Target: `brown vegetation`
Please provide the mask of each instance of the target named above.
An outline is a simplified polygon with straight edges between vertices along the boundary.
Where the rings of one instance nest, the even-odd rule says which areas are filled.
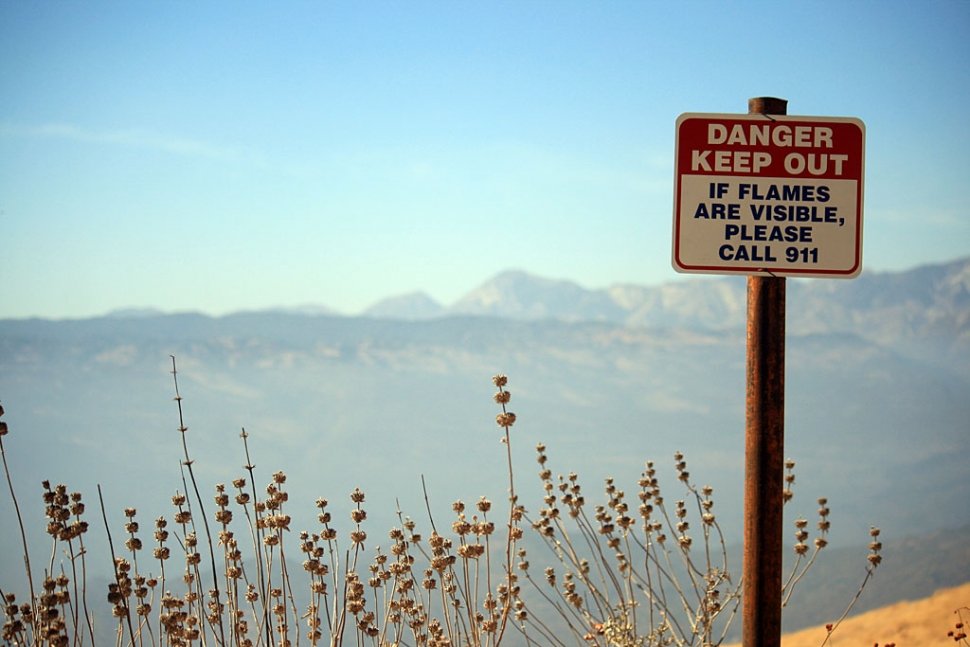
[[[678,484],[662,488],[650,461],[628,496],[611,478],[606,480],[601,504],[588,503],[577,474],[554,475],[543,444],[537,447],[542,500],[531,517],[514,488],[512,458],[508,450],[509,506],[500,522],[491,521],[492,503],[483,497],[473,507],[456,500],[450,534],[440,533],[429,513],[430,533],[424,539],[411,519],[398,512],[400,526],[384,535],[385,553],[368,537],[364,492],[353,489],[350,533],[338,533],[326,499],[317,499],[319,527],[298,533],[298,546],[293,546],[285,473],[275,472],[263,496],[257,489],[245,431],[241,434],[248,475],[214,487],[214,500],[201,496],[189,451],[173,357],[179,438],[184,452],[182,487],[172,498],[175,513],[155,519],[150,559],[135,508],[125,508],[124,534],[113,541],[108,515],[100,502],[114,568],[108,591],[90,592],[84,538],[88,529],[81,493],[70,493],[66,485],[44,483],[44,500],[53,548],[40,580],[31,576],[30,547],[23,532],[23,553],[31,595],[0,589],[6,604],[2,643],[21,646],[81,647],[105,642],[95,629],[95,605],[104,610],[105,593],[115,625],[113,643],[138,647],[211,645],[241,647],[362,644],[496,647],[504,641],[533,644],[644,647],[649,645],[718,646],[739,609],[742,583],[729,572],[727,551],[714,508],[712,487],[695,485],[682,454],[674,455]],[[785,586],[785,600],[827,543],[829,508],[821,498],[815,539],[801,516],[795,523],[797,561]],[[509,448],[516,416],[505,408],[511,398],[505,375],[493,377],[501,440]],[[873,529],[866,583],[881,560],[877,529]],[[8,427],[1,425],[0,448],[11,497],[17,502],[2,443]],[[790,501],[794,462],[787,462],[785,501]],[[531,526],[535,554],[528,556],[522,538]],[[302,574],[286,557],[302,559]],[[675,500],[664,497],[673,487]]]

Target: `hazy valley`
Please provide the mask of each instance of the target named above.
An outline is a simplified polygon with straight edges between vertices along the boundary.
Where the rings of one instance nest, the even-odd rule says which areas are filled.
[[[11,433],[3,440],[22,508],[38,537],[43,529],[39,481],[65,482],[95,507],[97,483],[102,485],[109,514],[120,526],[122,507],[134,505],[146,520],[170,512],[169,496],[184,488],[178,468],[182,455],[169,355],[176,355],[189,449],[205,488],[245,475],[240,431],[244,426],[261,486],[279,469],[286,471],[297,528],[315,524],[312,501],[322,495],[343,506],[355,486],[366,492],[374,537],[396,522],[396,506],[421,523],[426,519],[422,474],[436,520],[448,519],[452,499],[504,501],[508,480],[490,377],[506,372],[518,421],[511,431],[517,489],[529,508],[540,500],[533,446],[545,442],[554,473],[578,472],[591,499],[608,475],[632,492],[645,460],[654,459],[671,490],[676,489],[672,453],[683,450],[695,480],[715,486],[716,511],[732,543],[740,539],[744,441],[745,281],[703,277],[655,287],[617,286],[601,291],[513,272],[498,276],[447,308],[420,294],[387,299],[355,318],[318,310],[240,313],[217,318],[200,315],[128,312],[87,320],[0,320],[0,394]],[[881,526],[886,543],[963,528],[969,524],[967,463],[970,422],[970,259],[901,273],[864,275],[853,281],[788,281],[786,451],[796,462],[795,497],[786,514],[814,519],[817,496],[830,498],[833,548],[864,546],[870,525]],[[948,553],[947,573],[970,573],[966,543]],[[4,551],[0,572],[5,581],[23,567],[12,551]],[[0,531],[5,547],[20,540],[10,523]],[[7,520],[13,512],[7,496],[0,498],[0,515]],[[868,594],[886,601],[878,576]],[[866,554],[855,549],[861,574]],[[894,585],[890,597],[910,594]]]

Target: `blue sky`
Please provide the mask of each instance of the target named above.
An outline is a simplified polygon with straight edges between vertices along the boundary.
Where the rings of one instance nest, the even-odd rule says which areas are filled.
[[[789,114],[858,117],[867,124],[864,266],[867,271],[897,270],[970,256],[970,210],[963,195],[970,185],[970,2],[204,2],[7,2],[0,4],[0,317],[86,317],[133,306],[219,314],[239,310],[321,303],[351,315],[387,296],[421,290],[447,305],[498,272],[515,268],[597,289],[618,283],[656,284],[681,278],[670,265],[675,120],[683,112],[745,112],[748,97],[771,95],[789,99]]]

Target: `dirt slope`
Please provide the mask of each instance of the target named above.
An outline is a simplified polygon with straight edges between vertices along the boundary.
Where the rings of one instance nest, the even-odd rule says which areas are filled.
[[[833,634],[827,645],[833,647],[872,647],[877,644],[882,647],[888,643],[895,643],[897,647],[946,647],[958,645],[962,647],[970,643],[962,641],[958,643],[946,635],[960,619],[955,611],[962,607],[970,607],[970,582],[958,587],[939,590],[930,597],[922,600],[901,602],[846,619]],[[826,631],[824,625],[784,635],[782,639],[782,647],[820,647],[825,639]],[[963,618],[970,627],[970,611],[964,608]]]

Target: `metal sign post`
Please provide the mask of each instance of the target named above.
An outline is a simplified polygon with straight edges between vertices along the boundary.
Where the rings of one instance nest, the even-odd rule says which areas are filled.
[[[786,100],[765,97],[750,99],[748,115],[685,113],[677,119],[672,264],[677,272],[747,275],[746,445],[745,454],[743,647],[779,647],[781,634],[783,524],[786,277],[853,278],[861,272],[865,125],[857,118],[788,116]]]
[[[784,277],[748,276],[747,285],[746,427],[743,574],[744,579],[742,644],[746,647],[779,647],[781,635],[782,556],[783,540],[785,347],[786,281]],[[758,98],[749,100],[749,114],[787,114],[787,101],[773,98]]]

